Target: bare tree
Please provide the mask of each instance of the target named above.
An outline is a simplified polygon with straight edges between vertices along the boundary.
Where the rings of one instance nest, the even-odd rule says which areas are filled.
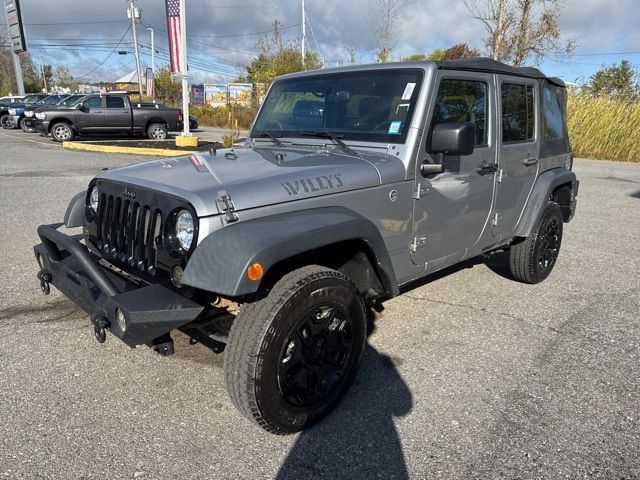
[[[376,7],[370,13],[369,19],[374,46],[377,58],[380,63],[385,63],[389,61],[393,50],[396,46],[397,42],[398,23],[404,9],[409,6],[411,0],[377,0]]]
[[[488,33],[485,43],[491,56],[496,60],[509,62],[516,66],[521,66],[528,63],[538,63],[542,57],[549,56],[556,58],[562,58],[570,55],[575,47],[577,39],[571,39],[565,42],[560,37],[559,19],[564,5],[562,0],[465,0],[465,4],[473,17],[483,22]]]

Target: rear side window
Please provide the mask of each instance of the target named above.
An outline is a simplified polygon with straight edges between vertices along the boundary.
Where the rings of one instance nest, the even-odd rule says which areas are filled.
[[[84,102],[84,106],[88,108],[101,108],[102,106],[102,99],[99,97],[91,97]]]
[[[530,141],[534,139],[535,123],[534,92],[532,86],[517,84],[503,83],[501,89],[502,119],[502,137],[503,143],[513,143]]]
[[[109,108],[124,108],[125,106],[124,99],[121,97],[116,97],[108,96],[106,100],[106,107]]]
[[[543,136],[544,140],[556,140],[565,138],[564,123],[563,116],[558,97],[553,91],[548,88],[542,89],[543,95],[543,103],[544,125]]]
[[[483,146],[488,144],[487,116],[488,118],[487,84],[481,81],[453,79],[444,79],[441,83],[437,95],[432,124],[432,128],[441,123],[456,122],[474,122],[476,126],[476,135],[475,146]]]

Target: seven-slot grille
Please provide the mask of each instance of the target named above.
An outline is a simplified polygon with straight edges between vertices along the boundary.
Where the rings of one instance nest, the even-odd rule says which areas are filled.
[[[141,203],[129,198],[102,193],[99,199],[98,214],[96,220],[97,229],[96,234],[98,248],[104,252],[106,258],[110,257],[115,258],[151,275],[155,274],[155,265],[158,246],[156,240],[160,238],[162,223],[162,216],[160,210]]]

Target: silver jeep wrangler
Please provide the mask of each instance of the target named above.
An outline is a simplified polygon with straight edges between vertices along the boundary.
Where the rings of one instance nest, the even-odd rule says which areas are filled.
[[[41,243],[35,247],[42,290],[49,294],[51,283],[90,315],[97,340],[104,343],[107,330],[130,346],[147,345],[166,356],[174,352],[170,332],[176,329],[217,352],[225,351],[224,366],[229,395],[241,412],[269,432],[281,434],[302,430],[331,411],[352,383],[362,355],[367,333],[367,310],[411,287],[412,282],[467,258],[508,249],[512,278],[525,283],[539,283],[553,271],[561,244],[563,224],[573,218],[578,187],[565,119],[566,89],[561,81],[530,68],[514,68],[485,58],[464,61],[386,64],[307,72],[280,77],[273,83],[244,147],[153,161],[102,172],[72,200],[63,220],[66,227],[83,227],[83,235],[69,236],[57,230],[63,224],[38,227]]]

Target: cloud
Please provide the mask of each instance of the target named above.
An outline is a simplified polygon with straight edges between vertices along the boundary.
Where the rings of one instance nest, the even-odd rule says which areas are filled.
[[[270,31],[273,20],[278,19],[286,28],[283,33],[290,41],[300,41],[300,0],[189,0],[187,7],[191,77],[194,81],[231,80],[253,58],[256,43],[262,36],[256,32]],[[106,58],[127,29],[126,4],[120,0],[89,1],[67,0],[45,1],[23,0],[23,15],[30,47],[36,59],[42,55],[46,63],[66,64],[74,75],[82,75],[91,71]],[[404,9],[397,33],[396,56],[420,52],[427,53],[436,48],[445,48],[456,43],[466,43],[475,48],[483,50],[485,32],[482,23],[471,18],[462,0],[414,0]],[[361,61],[372,61],[370,12],[376,8],[377,0],[305,0],[309,23],[307,38],[310,50],[318,50],[331,66],[347,63],[347,49],[353,49]],[[561,21],[564,38],[578,37],[580,42],[577,54],[600,52],[640,51],[640,34],[637,30],[638,0],[617,0],[614,6],[601,0],[567,0]],[[164,0],[136,0],[136,4],[142,11],[142,24],[137,25],[143,66],[150,64],[150,33],[146,30],[147,26],[155,28],[157,65],[168,63]],[[123,56],[114,53],[87,78],[94,80],[112,80],[135,69],[134,56],[129,54]],[[595,69],[599,61],[616,61],[617,57],[597,58],[585,63],[584,57],[576,56],[573,63],[564,68]],[[132,52],[132,40],[130,31],[116,50]],[[590,67],[580,64],[593,63]]]

